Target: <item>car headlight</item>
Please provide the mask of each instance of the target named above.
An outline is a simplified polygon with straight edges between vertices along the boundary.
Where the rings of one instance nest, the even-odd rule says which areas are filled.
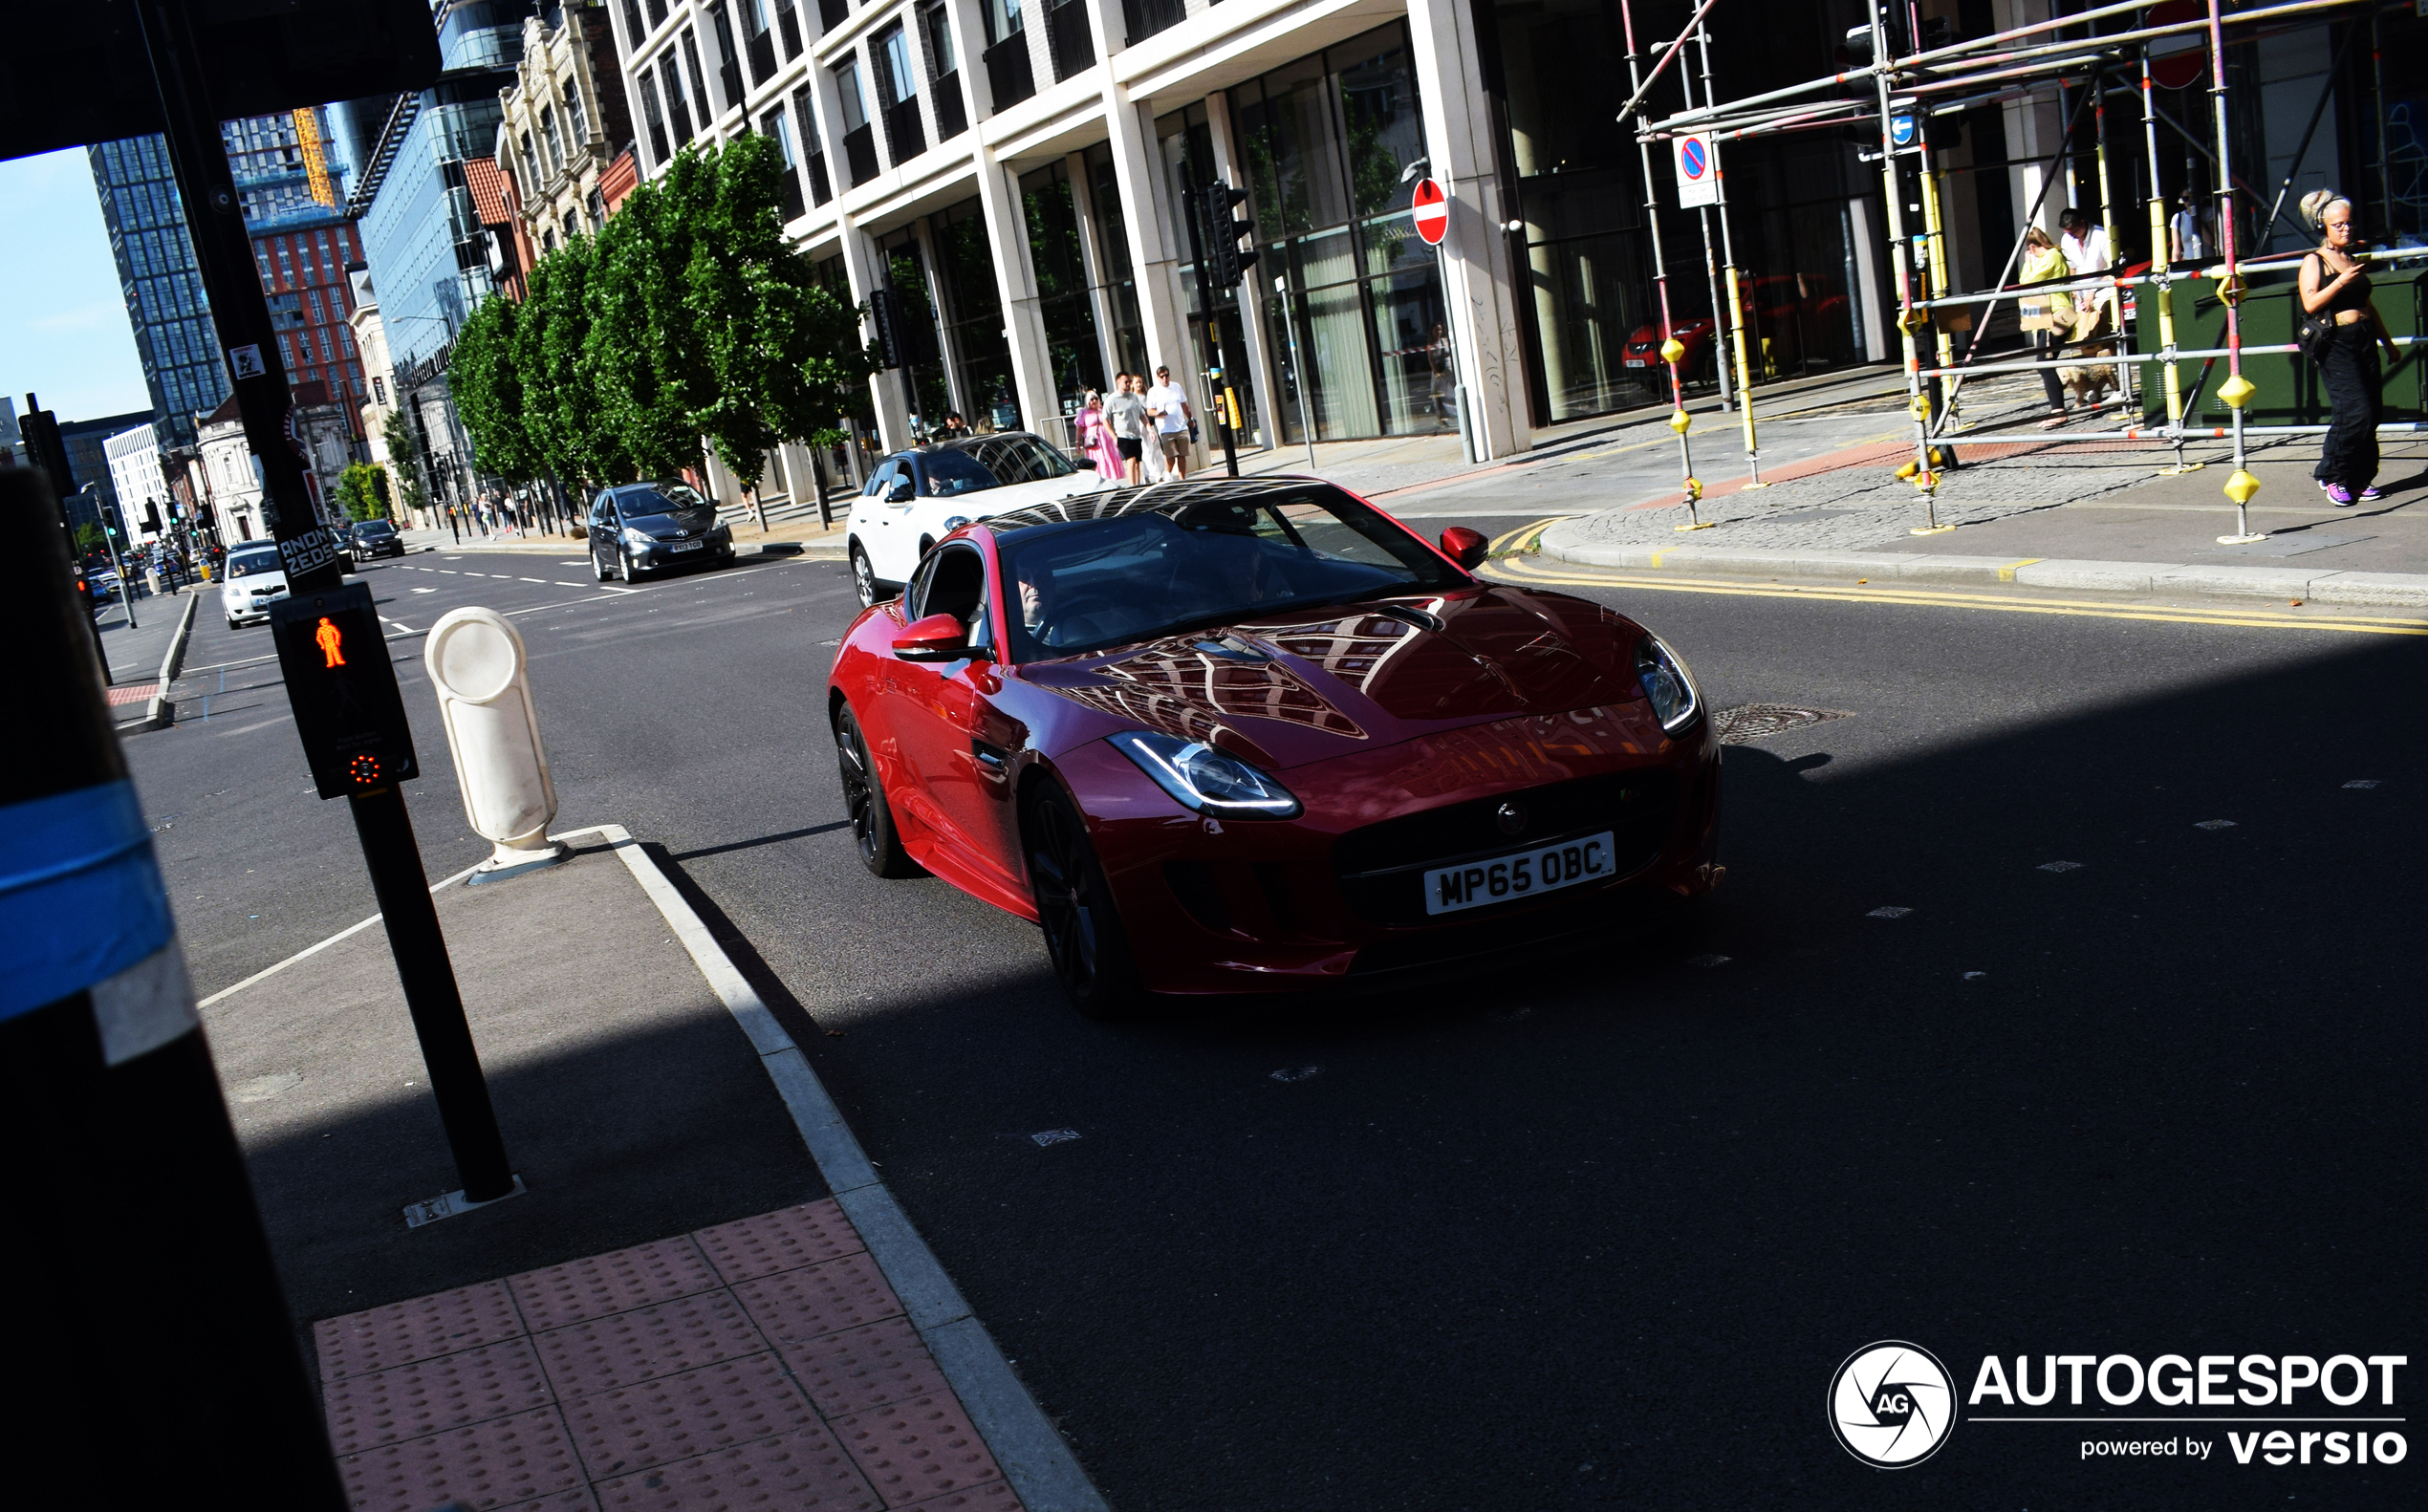
[[[1699,690],[1681,659],[1655,636],[1647,634],[1637,646],[1635,660],[1639,681],[1664,730],[1674,733],[1694,720],[1700,712]]]
[[[639,551],[646,551],[658,544],[655,537],[636,528],[626,526],[622,531],[622,539],[627,546]]]
[[[1179,803],[1203,814],[1241,818],[1291,818],[1303,811],[1300,802],[1268,774],[1206,744],[1149,731],[1132,731],[1111,736],[1111,742]]]

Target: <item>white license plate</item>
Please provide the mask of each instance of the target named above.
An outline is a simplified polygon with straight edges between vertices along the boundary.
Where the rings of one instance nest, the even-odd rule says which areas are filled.
[[[695,541],[673,543],[670,549],[673,553],[680,553],[704,550],[705,542]]]
[[[1645,359],[1636,358],[1627,358],[1622,362],[1625,368],[1643,368],[1649,365]]]
[[[1463,865],[1430,870],[1424,874],[1426,914],[1438,915],[1505,902],[1590,882],[1608,879],[1615,875],[1614,836],[1609,832]]]

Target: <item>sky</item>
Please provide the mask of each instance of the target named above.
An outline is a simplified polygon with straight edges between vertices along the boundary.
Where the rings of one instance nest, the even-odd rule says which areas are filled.
[[[149,410],[151,406],[85,150],[78,148],[0,162],[0,389],[23,411],[29,391],[64,422]]]

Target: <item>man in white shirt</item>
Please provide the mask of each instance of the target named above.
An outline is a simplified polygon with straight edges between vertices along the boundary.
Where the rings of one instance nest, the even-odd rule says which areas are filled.
[[[1189,433],[1192,410],[1186,396],[1172,380],[1168,366],[1156,369],[1156,385],[1145,397],[1148,411],[1156,420],[1165,465],[1174,480],[1185,478],[1191,443]]]
[[[2110,268],[2111,255],[2106,227],[2092,223],[2081,209],[2070,208],[2061,215],[2062,237],[2059,245],[2070,270],[2077,274],[2105,271]],[[2114,288],[2103,279],[2086,281],[2074,287],[2078,302],[2113,303]]]
[[[1122,460],[1125,483],[1133,486],[1140,484],[1145,426],[1148,417],[1147,404],[1135,390],[1137,376],[1123,373],[1116,375],[1116,390],[1106,401],[1105,412]]]

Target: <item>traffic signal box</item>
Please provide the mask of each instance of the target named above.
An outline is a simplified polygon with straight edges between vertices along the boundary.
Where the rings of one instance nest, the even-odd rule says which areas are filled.
[[[1234,219],[1233,211],[1251,198],[1247,190],[1233,187],[1219,177],[1202,191],[1200,201],[1204,216],[1205,255],[1210,259],[1209,281],[1215,289],[1236,289],[1258,259],[1257,250],[1241,248],[1240,242],[1253,235],[1253,219],[1244,216]]]
[[[319,797],[326,799],[361,793],[419,775],[408,723],[369,587],[359,583],[274,602],[270,620],[283,677]]]

